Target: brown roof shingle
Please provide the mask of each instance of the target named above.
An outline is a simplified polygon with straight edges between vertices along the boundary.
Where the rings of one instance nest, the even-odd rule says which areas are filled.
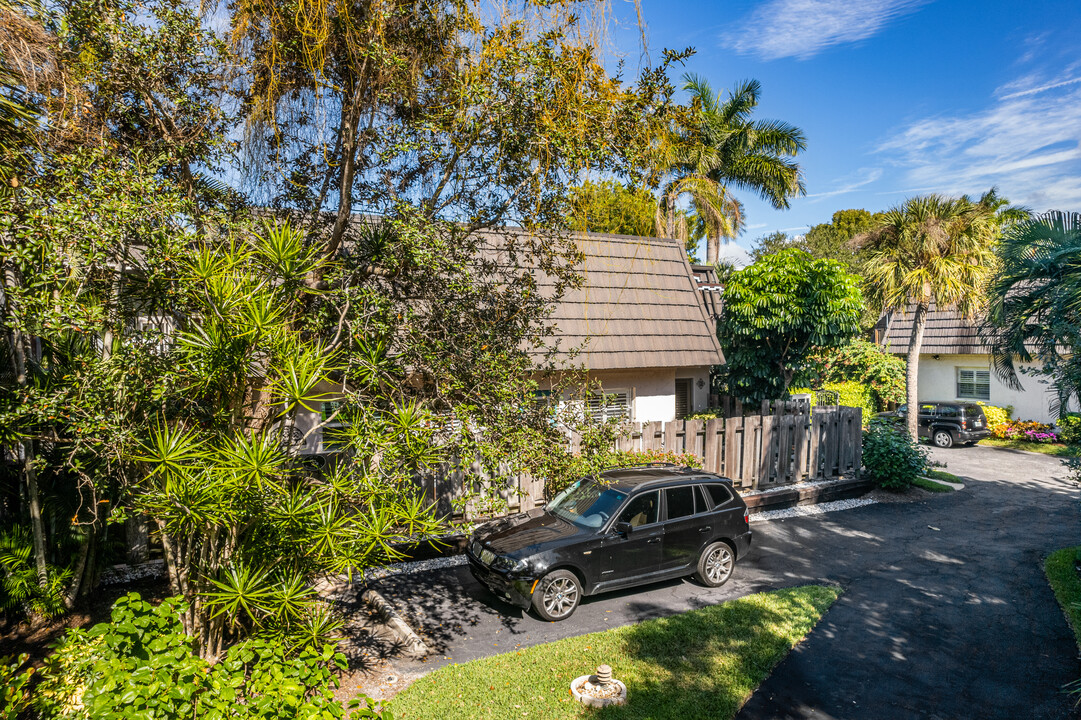
[[[552,318],[557,329],[554,346],[563,357],[592,370],[716,365],[724,362],[713,321],[708,317],[693,274],[681,244],[674,240],[588,233],[578,233],[573,238],[584,256],[583,287],[569,290],[556,305]],[[580,353],[572,360],[567,353],[580,346]]]
[[[938,310],[933,305],[929,311],[920,354],[988,354],[988,349],[984,344],[979,331],[980,319],[965,318],[958,310]],[[887,312],[880,320],[876,327],[884,331],[881,343],[886,352],[897,354],[907,353],[914,317],[914,305],[909,305],[904,312],[897,311]]]

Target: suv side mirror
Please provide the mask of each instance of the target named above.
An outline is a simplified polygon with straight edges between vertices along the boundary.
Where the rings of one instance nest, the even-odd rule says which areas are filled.
[[[627,535],[631,533],[633,528],[629,522],[616,522],[613,528],[615,532],[621,535]]]

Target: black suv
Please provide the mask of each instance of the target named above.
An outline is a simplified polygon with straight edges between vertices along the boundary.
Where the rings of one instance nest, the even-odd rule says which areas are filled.
[[[921,402],[919,406],[919,417],[918,421],[919,435],[920,439],[928,439],[935,445],[942,448],[948,448],[958,443],[973,444],[991,435],[986,418],[982,409],[979,405],[972,403],[937,401]],[[879,413],[877,416],[903,418],[907,417],[907,405],[901,405],[897,410],[887,413]]]
[[[570,617],[583,596],[693,574],[706,586],[715,587],[729,580],[736,559],[746,552],[751,542],[747,507],[728,480],[696,469],[665,464],[614,469],[575,482],[543,507],[480,526],[471,537],[466,553],[473,575],[499,597],[526,610],[531,606],[543,618],[552,622]]]

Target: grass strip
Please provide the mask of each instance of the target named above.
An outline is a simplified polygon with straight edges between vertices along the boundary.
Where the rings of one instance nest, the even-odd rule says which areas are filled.
[[[415,682],[392,701],[390,708],[396,720],[431,720],[594,717],[618,719],[730,719],[789,651],[808,633],[840,594],[839,588],[812,585],[761,593],[678,615],[558,641],[462,664],[443,667]],[[612,666],[615,677],[628,687],[628,705],[592,711],[576,703],[568,689],[573,678],[591,673],[603,662]]]
[[[1069,455],[1070,451],[1068,445],[1057,443],[1038,443],[1013,439],[986,438],[978,442],[978,446],[992,447],[1017,450],[1055,456],[1064,457]]]
[[[941,470],[931,469],[925,473],[925,476],[933,479],[937,479],[949,482],[963,484],[963,480],[959,477],[950,473]]]
[[[916,478],[913,482],[914,486],[931,492],[940,493],[952,492],[954,488],[934,481],[926,478]]]
[[[1074,633],[1079,649],[1081,649],[1081,581],[1075,564],[1081,555],[1081,545],[1059,550],[1050,554],[1045,561],[1044,570],[1055,596],[1063,610]]]

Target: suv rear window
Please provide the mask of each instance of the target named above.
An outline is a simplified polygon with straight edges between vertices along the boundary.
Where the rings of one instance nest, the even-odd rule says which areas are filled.
[[[723,484],[712,483],[705,485],[713,502],[714,507],[718,507],[725,504],[732,499],[731,491]]]
[[[973,404],[964,406],[965,417],[969,419],[979,418],[984,416],[983,409],[978,405]]]

